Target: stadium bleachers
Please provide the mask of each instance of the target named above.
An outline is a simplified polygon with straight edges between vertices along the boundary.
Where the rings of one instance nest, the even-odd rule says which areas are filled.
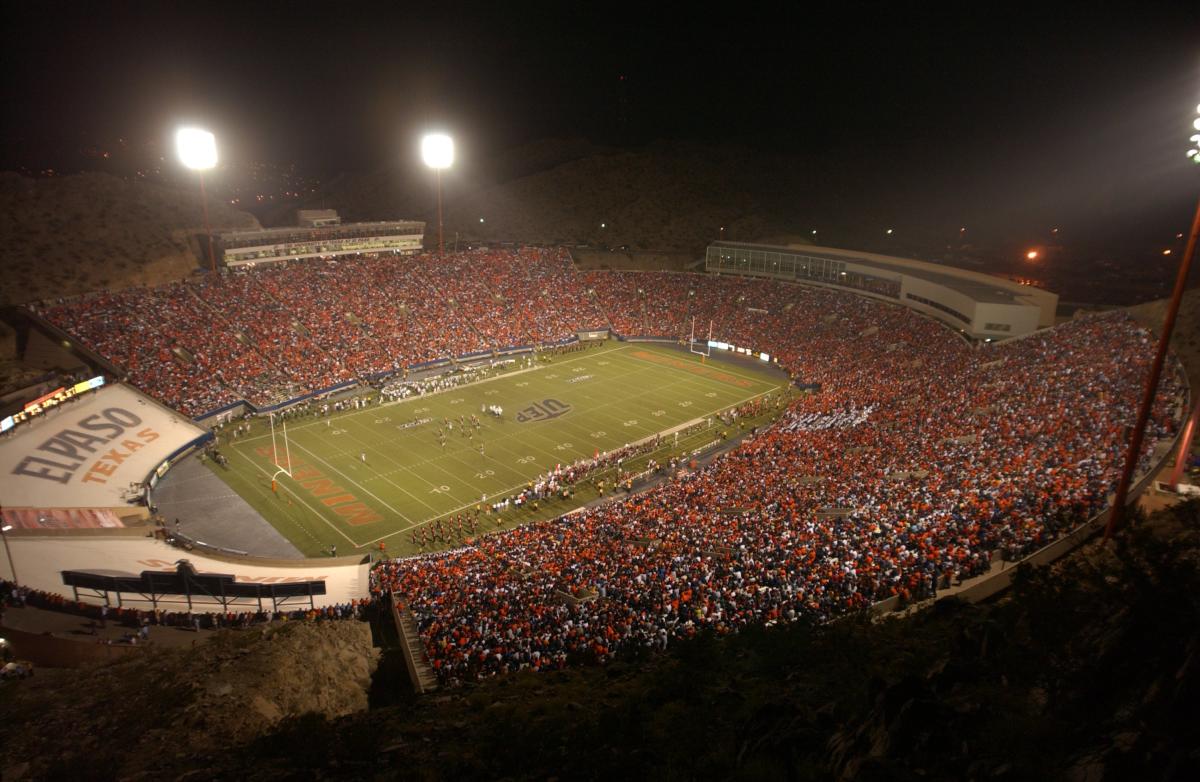
[[[779,332],[790,344],[772,343],[794,372],[822,383],[822,392],[797,399],[776,424],[708,467],[645,493],[573,516],[483,538],[466,549],[394,561],[375,571],[376,589],[403,595],[419,623],[428,656],[443,683],[523,669],[556,669],[577,661],[603,661],[630,647],[660,648],[706,629],[726,634],[744,626],[802,619],[821,621],[894,595],[907,599],[932,593],[936,585],[984,572],[995,550],[1014,557],[1045,543],[1103,507],[1118,472],[1122,445],[1149,353],[1147,334],[1121,314],[1079,321],[1029,339],[976,351],[943,328],[898,308],[827,291],[811,291],[793,327]],[[1173,425],[1169,404],[1181,390],[1177,376],[1165,383],[1152,423],[1152,435],[1165,436]],[[857,335],[880,323],[883,337]]]
[[[1152,350],[1150,335],[1121,313],[1085,318],[1016,341],[973,347],[942,325],[909,310],[845,292],[754,279],[651,272],[576,272],[563,252],[526,248],[404,260],[368,257],[296,264],[38,306],[37,311],[127,369],[134,383],[193,416],[235,399],[270,400],[426,361],[500,347],[557,341],[579,330],[609,325],[619,334],[687,338],[694,317],[698,334],[733,343],[772,353],[797,381],[821,390],[795,399],[777,422],[700,471],[682,475],[649,492],[563,518],[489,536],[464,549],[389,562],[374,572],[374,590],[400,594],[415,615],[429,657],[443,683],[527,668],[558,668],[577,660],[605,660],[624,649],[665,646],[674,638],[805,618],[820,621],[884,598],[928,595],[938,583],[986,571],[993,552],[1026,553],[1104,506],[1121,464],[1121,450]],[[1170,432],[1182,381],[1172,371],[1161,387],[1148,443]]]

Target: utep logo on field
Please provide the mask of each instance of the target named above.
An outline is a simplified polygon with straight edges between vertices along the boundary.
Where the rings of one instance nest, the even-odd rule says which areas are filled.
[[[534,421],[549,420],[560,416],[570,411],[571,406],[556,399],[546,399],[539,403],[535,403],[525,408],[517,414],[516,420],[521,423]]]

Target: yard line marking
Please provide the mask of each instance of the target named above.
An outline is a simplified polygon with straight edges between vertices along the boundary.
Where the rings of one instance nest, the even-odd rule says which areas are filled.
[[[380,541],[433,522],[477,505],[486,503],[496,498],[509,494],[527,486],[529,481],[522,483],[496,493],[487,495],[482,501],[469,502],[442,514],[416,523],[410,523],[406,526],[395,530],[363,544],[363,546],[370,546]],[[765,391],[744,398],[734,403],[734,406],[739,405],[770,393],[772,391]],[[585,506],[586,504],[565,512],[544,520],[552,520],[566,515]]]
[[[452,391],[468,388],[490,382],[510,378],[525,373],[538,371],[603,355],[619,353],[634,347],[629,344],[602,349],[595,352],[585,352],[585,355],[547,365],[541,365],[484,378],[450,388],[431,391],[423,395],[407,397],[382,404],[377,403],[355,410],[340,411],[311,422],[292,427],[293,432],[319,426],[324,420],[336,420],[360,415],[378,409],[415,402]],[[263,434],[235,441],[241,443],[267,438],[270,434]]]
[[[327,524],[332,529],[344,538],[352,545],[356,547],[362,547],[339,528],[328,520],[318,511],[310,505],[297,493],[285,484],[278,484],[283,486],[284,490],[291,494],[303,505],[307,508],[319,519]],[[256,468],[269,478],[273,475],[260,465],[249,456],[241,455]]]
[[[360,489],[365,493],[406,521],[410,520],[400,511],[381,499],[376,495],[360,485],[348,476],[302,445],[298,444],[298,448],[308,454],[313,458],[320,462],[333,472],[339,475],[349,483]],[[404,493],[408,494],[410,493],[402,489]]]

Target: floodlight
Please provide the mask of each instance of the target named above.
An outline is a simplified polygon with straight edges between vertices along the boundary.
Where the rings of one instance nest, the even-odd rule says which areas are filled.
[[[421,145],[422,158],[426,165],[435,169],[442,169],[450,167],[454,161],[454,143],[450,136],[440,133],[433,133],[423,137]]]
[[[11,524],[7,524],[2,527],[0,527],[0,532],[5,532],[9,531],[13,529],[13,527]]]
[[[1200,118],[1197,118],[1193,123],[1193,127],[1197,129],[1198,130],[1200,130]]]
[[[185,167],[195,170],[206,170],[215,167],[217,160],[217,153],[214,135],[206,130],[195,128],[180,128],[176,134],[176,147],[179,158]]]
[[[1036,250],[1029,250],[1026,254],[1027,259],[1032,260],[1036,260],[1040,253]]]

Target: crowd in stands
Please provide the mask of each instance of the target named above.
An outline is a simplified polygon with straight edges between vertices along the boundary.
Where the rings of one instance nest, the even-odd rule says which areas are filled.
[[[798,378],[817,381],[821,391],[796,399],[777,422],[708,466],[652,490],[566,517],[482,538],[464,549],[388,562],[374,572],[376,592],[395,592],[416,616],[429,660],[444,683],[524,669],[555,669],[577,661],[603,661],[631,647],[660,648],[706,629],[724,634],[745,626],[807,619],[819,622],[886,598],[916,599],[989,569],[993,556],[1015,557],[1045,544],[1105,506],[1121,464],[1121,450],[1152,349],[1151,337],[1122,313],[1084,319],[1011,343],[973,349],[951,332],[904,309],[837,292],[796,291],[793,317],[762,324],[699,295],[697,308],[746,341],[774,351]],[[1182,385],[1177,367],[1165,377],[1151,425],[1151,438],[1169,435]],[[753,300],[770,306],[778,306],[769,292]]]
[[[134,383],[193,414],[284,378],[307,391],[441,357],[518,344],[554,341],[607,321],[617,333],[685,339],[694,332],[772,354],[797,382],[818,390],[795,398],[777,421],[712,463],[656,488],[565,517],[484,537],[461,549],[386,562],[372,573],[375,594],[394,592],[414,612],[428,657],[443,682],[452,683],[515,670],[558,668],[577,660],[603,661],[633,647],[658,648],[705,630],[728,633],[750,624],[823,620],[892,596],[911,600],[988,569],[997,551],[1013,557],[1037,548],[1104,506],[1115,483],[1152,347],[1151,336],[1121,312],[1085,318],[1011,342],[973,347],[942,325],[905,308],[841,291],[735,277],[646,272],[578,272],[555,250],[483,251],[401,261],[368,257],[291,264],[157,289],[96,296],[40,307],[42,313],[127,369]],[[1175,365],[1163,376],[1144,455],[1175,427],[1182,376]],[[211,333],[240,334],[259,358],[209,344]]]
[[[32,309],[126,371],[132,383],[183,412],[196,416],[243,399],[262,406],[357,379],[369,379],[427,362],[509,347],[560,342],[573,336],[576,330],[608,326],[564,250],[528,248],[520,250],[476,250],[447,256],[406,258],[371,255],[293,262],[191,279],[153,288],[140,287],[33,305]]]

